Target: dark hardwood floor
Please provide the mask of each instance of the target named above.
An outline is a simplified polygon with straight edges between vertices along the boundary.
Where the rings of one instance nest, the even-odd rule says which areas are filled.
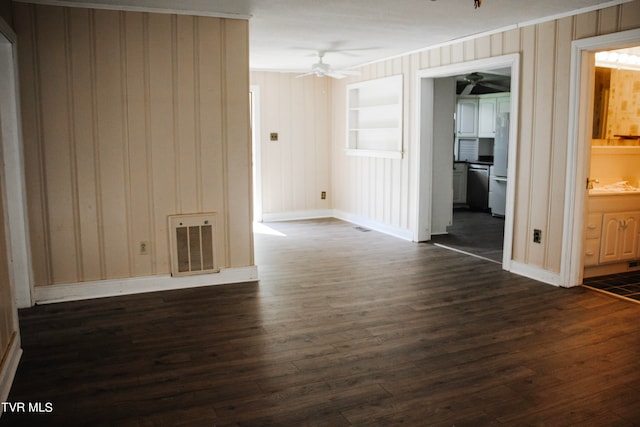
[[[490,212],[480,211],[474,211],[463,208],[458,208],[453,210],[453,218],[452,225],[447,228],[448,234],[432,236],[432,243],[455,249],[492,260],[498,263],[502,264],[504,232],[504,218],[496,217],[492,216]]]
[[[10,402],[51,402],[54,412],[38,414],[6,413],[0,418],[0,426],[380,426],[461,426],[468,425],[625,426],[640,425],[640,370],[634,370],[640,354],[640,306],[582,288],[560,289],[505,272],[496,264],[426,244],[410,243],[335,220],[266,224],[285,236],[256,234],[256,253],[262,282],[146,294],[34,307],[19,311],[24,353],[10,397]]]

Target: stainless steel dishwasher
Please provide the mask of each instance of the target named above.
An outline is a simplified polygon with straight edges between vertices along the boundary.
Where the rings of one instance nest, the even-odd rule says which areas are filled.
[[[488,209],[489,177],[489,165],[483,164],[478,164],[470,163],[468,167],[467,199],[467,203],[471,209],[475,209],[484,210]]]

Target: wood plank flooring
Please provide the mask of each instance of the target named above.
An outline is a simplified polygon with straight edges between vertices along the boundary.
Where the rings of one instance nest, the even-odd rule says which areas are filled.
[[[432,236],[432,242],[486,258],[502,264],[504,232],[504,218],[494,217],[490,212],[480,211],[475,211],[463,208],[458,208],[453,210],[452,226],[447,227],[448,234]]]
[[[335,220],[266,224],[282,235],[256,234],[256,250],[261,282],[147,294],[35,307],[20,311],[24,355],[9,399],[13,402],[52,402],[54,412],[39,414],[5,413],[0,419],[0,426],[423,426],[536,425],[559,426],[640,425],[640,370],[634,369],[640,354],[640,306],[582,288],[560,289],[502,271],[499,265],[426,244],[410,243]]]

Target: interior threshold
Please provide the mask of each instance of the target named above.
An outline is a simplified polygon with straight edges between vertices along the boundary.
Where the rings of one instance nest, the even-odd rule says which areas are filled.
[[[480,259],[494,263],[500,265],[502,265],[502,263],[489,258],[485,257],[462,250],[449,246],[438,243],[432,243],[433,245],[438,247],[456,252],[474,257]]]

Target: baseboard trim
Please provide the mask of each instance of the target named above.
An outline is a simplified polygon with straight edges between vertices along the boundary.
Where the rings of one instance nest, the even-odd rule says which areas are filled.
[[[7,402],[10,392],[18,367],[22,352],[20,338],[19,334],[16,332],[13,336],[5,357],[0,368],[0,402]],[[0,404],[0,417],[2,414],[2,407]]]
[[[348,222],[373,230],[399,238],[408,241],[413,241],[413,235],[410,230],[400,228],[378,222],[342,211],[335,210],[332,215],[338,219]]]
[[[560,273],[556,273],[537,267],[514,261],[511,261],[509,271],[512,273],[520,275],[538,281],[555,286],[562,286],[562,278]]]
[[[41,286],[35,287],[35,296],[36,304],[44,304],[73,301],[109,297],[159,291],[183,289],[208,286],[257,281],[258,277],[258,266],[248,266],[244,267],[223,269],[218,273],[179,277],[173,277],[169,275],[160,275],[120,279]]]
[[[333,210],[311,210],[307,211],[294,211],[290,212],[268,213],[263,213],[262,218],[263,222],[291,221],[311,219],[330,218],[334,216]]]

